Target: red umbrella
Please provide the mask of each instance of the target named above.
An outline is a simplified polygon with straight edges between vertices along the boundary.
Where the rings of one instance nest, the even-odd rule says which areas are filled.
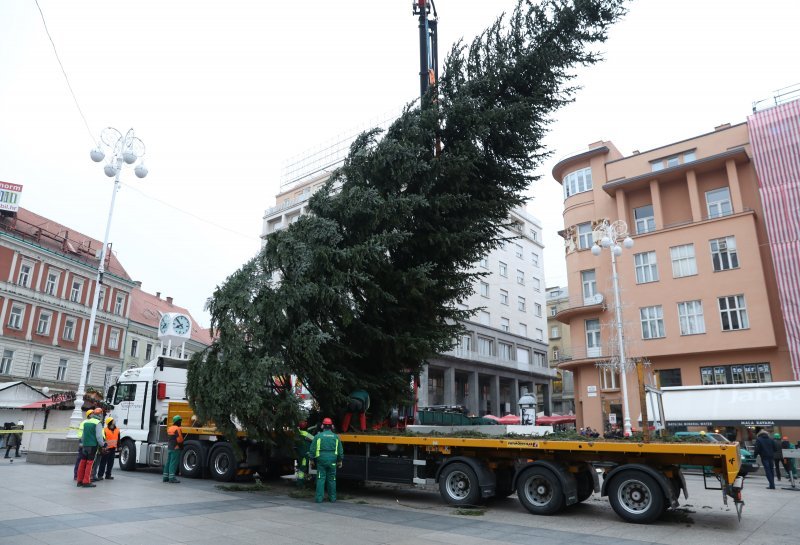
[[[508,414],[498,419],[498,423],[509,425],[515,425],[520,423],[520,417],[512,414]]]

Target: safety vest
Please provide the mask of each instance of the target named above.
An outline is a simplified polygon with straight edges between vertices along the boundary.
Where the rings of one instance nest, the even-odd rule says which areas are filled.
[[[312,456],[318,459],[321,453],[328,453],[333,454],[338,458],[344,455],[343,454],[341,444],[337,435],[327,429],[315,437],[314,441],[316,444],[312,444],[312,449],[314,449]]]
[[[83,434],[81,440],[83,446],[88,447],[95,447],[99,446],[97,440],[96,429],[98,425],[100,425],[99,421],[93,418],[89,418],[83,425]]]
[[[181,447],[184,439],[183,439],[181,427],[176,425],[172,425],[167,429],[168,439],[168,446],[169,450],[175,450]]]
[[[85,418],[79,425],[76,431],[76,435],[80,440],[82,437],[84,429],[84,425],[90,420],[86,419]]]
[[[104,430],[104,440],[105,438],[107,448],[115,448],[117,447],[120,434],[120,429],[116,427],[112,430],[106,427]]]

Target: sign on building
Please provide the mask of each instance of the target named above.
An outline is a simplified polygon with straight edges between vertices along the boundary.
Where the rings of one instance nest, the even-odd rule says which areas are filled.
[[[3,182],[0,182],[0,210],[15,212],[17,212],[19,208],[19,202],[23,186],[21,185]]]

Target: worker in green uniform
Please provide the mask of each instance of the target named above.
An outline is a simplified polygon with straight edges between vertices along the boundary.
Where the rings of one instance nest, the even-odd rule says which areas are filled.
[[[182,424],[182,419],[180,415],[175,415],[172,420],[173,424],[167,429],[168,445],[168,457],[164,465],[162,482],[177,483],[181,481],[175,477],[184,439],[181,428]]]
[[[362,432],[367,430],[366,413],[370,406],[370,398],[367,391],[360,389],[352,392],[349,396],[348,405],[348,409],[343,419],[341,431],[346,434],[349,430],[352,417],[357,413],[359,420],[359,428]]]
[[[295,447],[297,464],[296,479],[296,485],[301,488],[305,486],[306,479],[308,475],[309,465],[308,457],[310,444],[313,440],[314,436],[307,431],[307,421],[301,421],[298,425],[298,429],[295,438]]]
[[[323,502],[325,488],[327,483],[328,496],[331,503],[336,502],[336,469],[341,466],[343,458],[343,449],[340,439],[333,431],[333,423],[331,419],[326,417],[322,423],[322,431],[314,437],[309,449],[309,456],[317,470],[317,476],[315,502],[319,503]]]

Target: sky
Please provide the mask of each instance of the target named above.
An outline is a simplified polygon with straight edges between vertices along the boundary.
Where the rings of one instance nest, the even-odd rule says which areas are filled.
[[[24,185],[21,206],[102,241],[113,183],[88,156],[103,127],[133,128],[146,145],[147,178],[140,180],[126,168],[115,204],[110,240],[122,264],[145,291],[174,297],[203,327],[210,324],[204,305],[216,286],[259,250],[264,210],[274,205],[283,166],[380,119],[416,98],[418,91],[418,34],[410,0],[334,1],[329,0],[267,1],[38,0],[85,121],[68,89],[34,0],[0,1],[0,181]],[[541,220],[544,229],[546,285],[567,285],[562,242],[555,232],[563,227],[561,186],[550,174],[554,162],[601,139],[613,141],[624,155],[712,131],[714,126],[745,121],[753,101],[774,95],[773,91],[799,82],[800,3],[795,0],[641,0],[630,2],[627,18],[611,29],[609,41],[600,47],[606,61],[577,71],[578,92],[574,102],[555,114],[546,142],[553,155],[539,170],[543,178],[530,187],[528,211]],[[516,3],[512,0],[437,0],[441,58],[455,40],[471,38]]]

